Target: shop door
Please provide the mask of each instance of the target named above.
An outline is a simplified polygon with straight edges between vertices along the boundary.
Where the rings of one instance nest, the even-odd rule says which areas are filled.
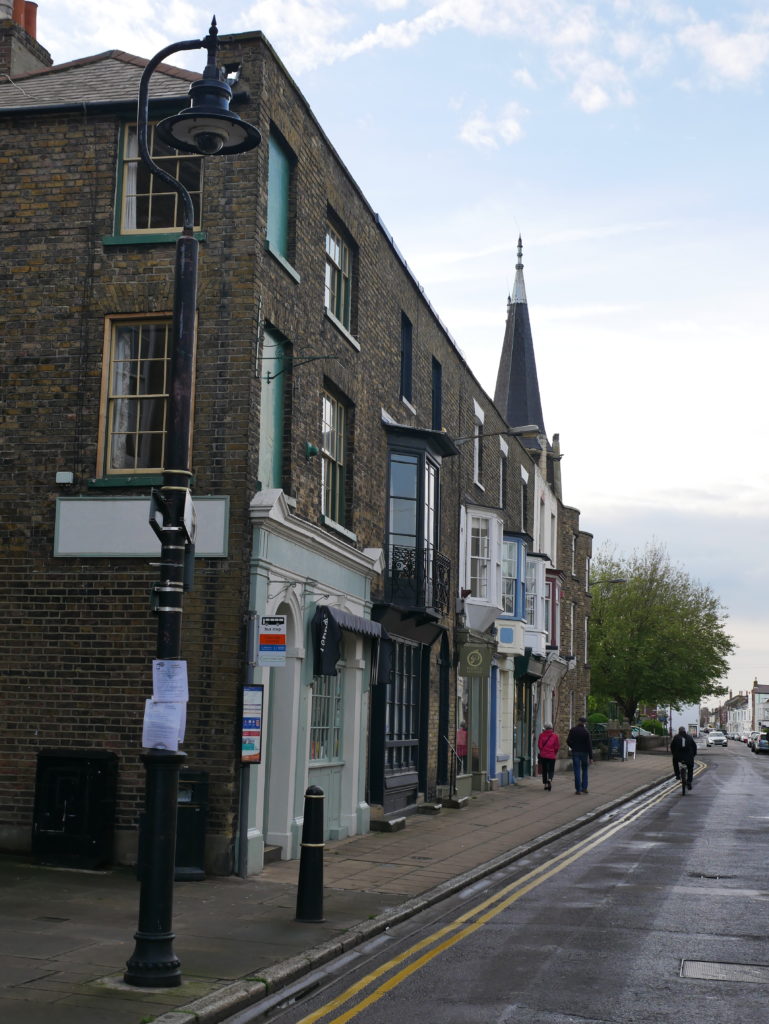
[[[515,727],[514,744],[514,760],[517,766],[517,774],[519,778],[526,777],[533,774],[532,755],[531,757],[533,739],[532,730],[532,685],[522,681],[517,681],[516,688]]]
[[[385,788],[391,798],[385,804],[405,806],[416,802],[418,784],[421,657],[420,645],[398,640],[395,644],[395,653],[392,675],[387,687],[385,730]]]

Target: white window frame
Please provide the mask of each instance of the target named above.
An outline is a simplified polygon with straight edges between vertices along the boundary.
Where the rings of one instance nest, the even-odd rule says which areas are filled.
[[[546,599],[545,586],[545,561],[539,558],[527,558],[526,567],[526,620],[527,628],[541,633],[546,637],[548,630],[547,625],[545,603]]]
[[[502,575],[501,606],[504,615],[516,615],[516,595],[517,585],[520,580],[521,560],[522,545],[515,541],[505,541],[503,536],[502,545]],[[511,594],[512,607],[507,607],[508,599],[506,580],[512,581]],[[513,575],[505,575],[505,569],[512,563]],[[510,560],[507,556],[508,548],[514,552],[514,558]]]
[[[584,619],[584,663],[587,665],[589,662],[588,648],[589,638],[589,617],[586,615]]]
[[[500,515],[475,506],[469,506],[462,509],[463,553],[461,587],[466,590],[472,590],[472,581],[478,578],[477,573],[473,576],[473,560],[479,557],[473,554],[473,523],[483,521],[486,532],[487,551],[484,557],[486,568],[485,584],[486,594],[482,596],[470,594],[465,598],[466,602],[487,606],[501,607],[502,593],[502,557],[503,523]]]
[[[326,312],[348,332],[351,332],[352,314],[352,270],[353,258],[352,247],[339,229],[327,221],[325,239],[325,267],[324,300]]]
[[[509,445],[500,436],[499,477],[499,506],[504,509],[506,492],[505,479],[508,466]]]
[[[311,764],[338,763],[343,760],[344,684],[344,678],[341,673],[335,676],[314,676],[312,683],[312,690],[310,732],[308,759]]]
[[[321,405],[322,413],[320,453],[321,457],[321,512],[324,518],[344,527],[348,525],[345,521],[346,515],[346,444],[348,425],[348,409],[339,398],[324,389],[321,395]]]
[[[481,446],[483,439],[483,433],[485,418],[484,409],[473,399],[474,414],[473,425],[473,483],[482,490],[484,489],[481,480],[481,476],[483,468],[483,455]]]

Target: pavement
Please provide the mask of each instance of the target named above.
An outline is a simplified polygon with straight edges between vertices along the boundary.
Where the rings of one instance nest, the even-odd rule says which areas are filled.
[[[371,833],[326,844],[324,855],[323,923],[308,924],[295,921],[299,861],[268,863],[261,874],[245,879],[233,877],[176,883],[174,891],[174,949],[182,964],[182,985],[172,989],[139,989],[122,982],[126,960],[133,954],[138,917],[139,884],[131,870],[84,871],[42,866],[20,856],[0,855],[0,1019],[6,1024],[212,1024],[295,982],[330,960],[503,866],[599,817],[672,776],[669,756],[663,750],[622,761],[600,761],[590,767],[589,794],[575,795],[571,774],[561,761],[550,793],[537,777],[472,797],[464,808],[408,816],[405,830]]]

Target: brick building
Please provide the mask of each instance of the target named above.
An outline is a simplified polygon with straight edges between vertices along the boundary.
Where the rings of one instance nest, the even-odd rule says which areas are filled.
[[[192,442],[197,540],[194,586],[185,597],[182,649],[191,681],[184,745],[190,770],[204,773],[210,786],[205,859],[211,871],[254,873],[272,848],[284,858],[298,857],[305,788],[315,782],[325,791],[327,837],[353,835],[463,786],[480,790],[533,770],[533,737],[546,716],[565,730],[586,705],[589,535],[579,529],[579,513],[561,502],[558,439],[548,442],[544,426],[485,394],[400,254],[264,36],[255,32],[221,38],[220,61],[234,86],[238,113],[259,128],[263,143],[249,154],[205,160],[168,149],[153,135],[153,154],[191,191],[200,246]],[[0,739],[0,847],[29,848],[40,752],[77,756],[107,752],[117,757],[115,859],[130,863],[135,856],[144,772],[139,761],[143,707],[151,691],[157,542],[147,523],[150,493],[161,481],[175,244],[180,224],[175,198],[145,172],[136,147],[136,93],[146,61],[117,50],[56,66],[35,38],[34,19],[0,1],[0,214],[3,226],[1,336],[7,401],[2,441],[4,471],[1,690],[5,712]],[[162,64],[150,81],[151,120],[183,108],[193,74]],[[259,616],[285,616],[286,664],[259,664]],[[242,753],[243,688],[261,702],[261,755]]]

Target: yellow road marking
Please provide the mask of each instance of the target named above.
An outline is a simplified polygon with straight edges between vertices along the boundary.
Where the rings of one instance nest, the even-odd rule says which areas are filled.
[[[667,786],[662,792],[646,799],[641,805],[629,811],[616,821],[606,825],[599,833],[583,840],[554,857],[551,861],[533,869],[459,916],[451,923],[443,926],[371,972],[315,1012],[301,1019],[297,1024],[313,1024],[332,1013],[368,987],[420,952],[421,956],[398,971],[362,1000],[327,1024],[344,1024],[381,998],[442,953],[475,932],[522,897],[569,866],[588,852],[606,841],[667,797],[680,789],[676,779],[673,785]],[[695,774],[705,771],[705,765],[699,761]]]

